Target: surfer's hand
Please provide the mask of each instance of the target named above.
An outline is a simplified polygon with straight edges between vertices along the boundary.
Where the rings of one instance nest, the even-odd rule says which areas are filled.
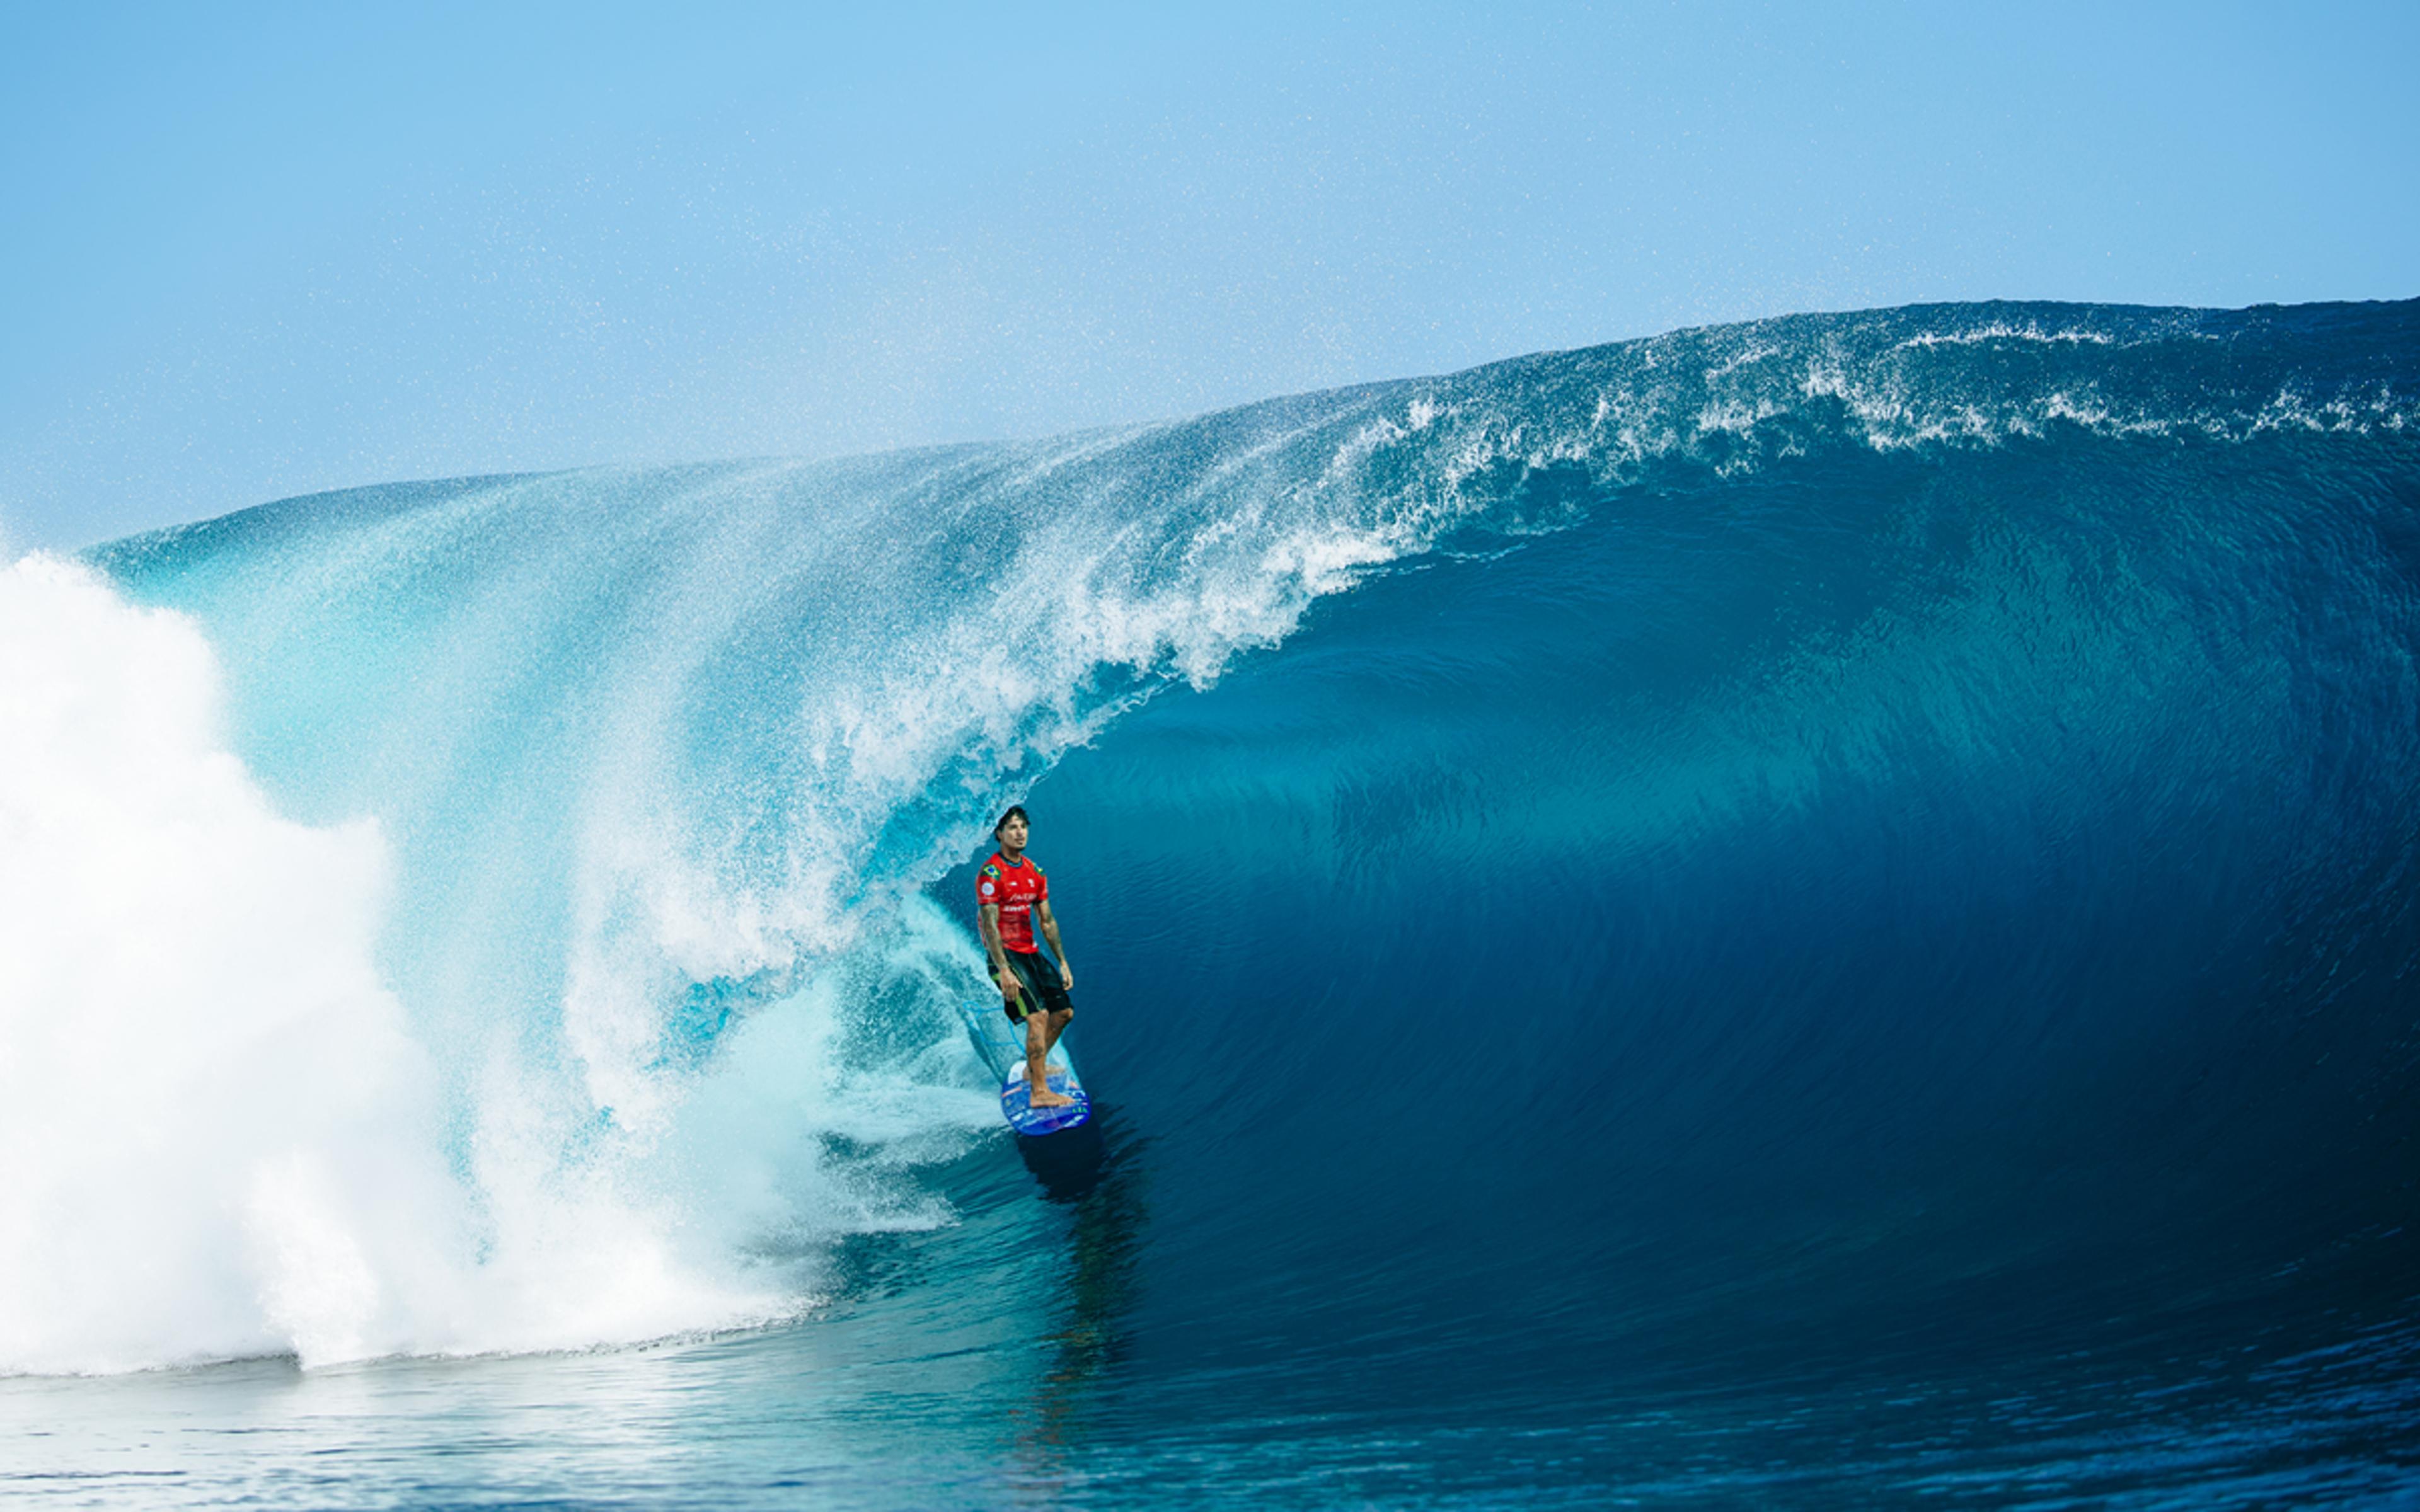
[[[1063,987],[1071,991],[1074,986],[1074,979],[1071,967],[1063,962],[1060,965],[1060,972]]]
[[[1013,1007],[1017,1002],[1019,995],[1019,985],[1014,972],[1004,970],[997,974],[995,979],[1005,1003]]]

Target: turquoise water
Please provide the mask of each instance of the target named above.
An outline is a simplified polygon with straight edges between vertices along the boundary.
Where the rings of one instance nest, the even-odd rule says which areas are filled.
[[[1166,426],[864,459],[408,484],[287,502],[10,571],[0,616],[17,708],[10,988],[7,1204],[0,1424],[12,1493],[108,1504],[1338,1505],[2388,1503],[2420,1495],[2413,1231],[2420,779],[2420,306],[2204,312],[1988,304],[1787,318],[1280,401]],[[984,987],[967,904],[990,816],[1024,800],[1067,933],[1096,1141],[1018,1148],[955,1012]]]

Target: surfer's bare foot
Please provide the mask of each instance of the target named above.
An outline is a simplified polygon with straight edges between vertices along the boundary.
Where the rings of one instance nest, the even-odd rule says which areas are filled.
[[[1035,1108],[1073,1105],[1074,1099],[1044,1088],[1035,1088],[1030,1083],[1029,1105]]]

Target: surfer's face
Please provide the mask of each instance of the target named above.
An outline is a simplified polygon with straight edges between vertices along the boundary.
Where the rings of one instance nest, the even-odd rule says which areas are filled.
[[[1022,816],[1011,818],[1001,825],[997,833],[997,838],[1004,848],[1013,851],[1020,851],[1026,846],[1029,830],[1027,822]]]

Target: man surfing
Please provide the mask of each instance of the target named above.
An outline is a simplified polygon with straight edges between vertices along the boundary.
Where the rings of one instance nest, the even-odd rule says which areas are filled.
[[[1072,975],[1049,903],[1047,879],[1037,863],[1024,854],[1031,830],[1024,807],[1010,807],[994,826],[1000,849],[981,869],[977,878],[978,919],[981,933],[1009,1020],[1025,1026],[1030,1106],[1036,1108],[1071,1105],[1074,1100],[1048,1088],[1046,1059],[1073,1017]],[[1035,947],[1032,930],[1037,920],[1056,960],[1056,965]]]

